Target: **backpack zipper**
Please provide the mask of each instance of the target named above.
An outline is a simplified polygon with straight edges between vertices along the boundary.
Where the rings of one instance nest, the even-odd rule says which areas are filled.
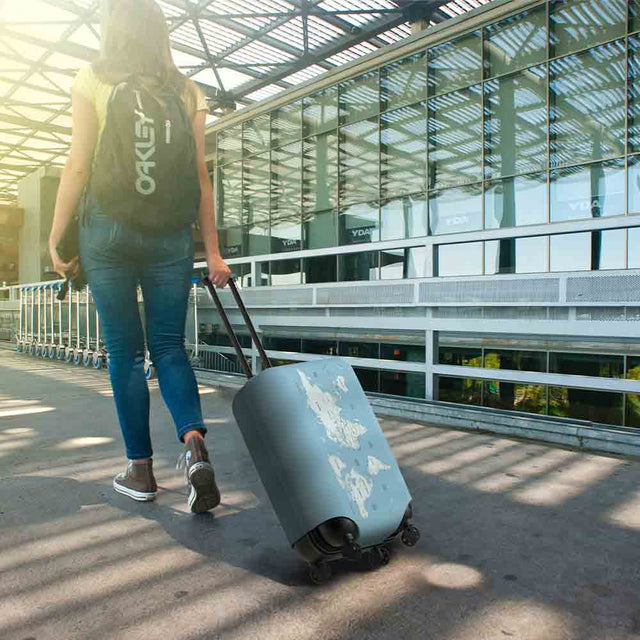
[[[168,146],[171,142],[171,121],[166,119],[165,124],[165,141]]]

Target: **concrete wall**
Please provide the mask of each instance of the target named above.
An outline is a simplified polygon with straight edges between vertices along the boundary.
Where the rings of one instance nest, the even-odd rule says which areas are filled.
[[[52,222],[58,185],[61,172],[58,168],[42,168],[27,176],[19,183],[18,192],[19,203],[24,210],[24,221],[19,236],[19,279],[21,283],[35,282],[52,278],[51,263],[48,253],[47,241]]]

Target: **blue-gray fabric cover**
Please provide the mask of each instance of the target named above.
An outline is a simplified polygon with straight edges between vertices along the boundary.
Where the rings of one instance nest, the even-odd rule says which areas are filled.
[[[303,363],[269,368],[250,380],[234,397],[233,412],[260,476],[287,537],[292,545],[322,522],[335,517],[350,517],[359,526],[359,543],[364,547],[381,543],[398,528],[411,498],[395,459],[353,369],[344,359],[333,357]]]

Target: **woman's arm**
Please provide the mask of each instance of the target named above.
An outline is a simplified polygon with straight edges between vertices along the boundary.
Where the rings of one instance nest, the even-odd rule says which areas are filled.
[[[77,258],[68,263],[62,261],[57,250],[57,246],[61,241],[77,207],[90,175],[92,159],[98,133],[98,123],[94,108],[91,102],[75,91],[72,95],[72,137],[70,153],[64,168],[58,190],[51,232],[49,238],[49,248],[54,270],[63,277],[69,272],[75,270],[77,265]]]
[[[221,256],[219,249],[213,198],[213,191],[205,160],[205,133],[206,111],[198,111],[194,117],[193,126],[197,150],[198,171],[200,184],[201,194],[199,213],[199,226],[203,237],[210,280],[215,285],[222,288],[227,284],[231,272]]]

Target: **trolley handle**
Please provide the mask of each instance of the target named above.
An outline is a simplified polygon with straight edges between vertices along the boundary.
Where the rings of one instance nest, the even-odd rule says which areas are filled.
[[[253,374],[250,366],[243,352],[234,330],[225,311],[218,294],[208,277],[204,277],[202,281],[216,306],[232,344],[248,378],[252,378]],[[262,344],[248,313],[235,282],[235,275],[232,275],[228,282],[230,289],[253,341],[257,348],[264,368],[269,368],[272,366]]]

